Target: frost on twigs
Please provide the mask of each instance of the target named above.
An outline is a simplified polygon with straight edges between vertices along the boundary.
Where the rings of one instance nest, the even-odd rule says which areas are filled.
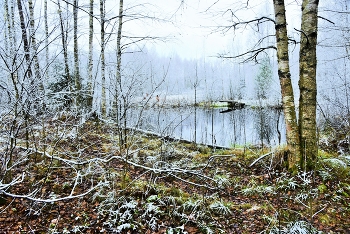
[[[319,233],[310,223],[303,221],[295,221],[297,222],[292,222],[287,225],[288,226],[277,228],[279,227],[274,227],[270,230],[269,234],[315,234]]]
[[[45,141],[31,142],[28,147],[24,138],[18,137],[12,151],[14,156],[12,164],[7,164],[5,170],[13,172],[11,181],[0,180],[0,196],[5,198],[5,204],[1,205],[1,212],[7,217],[16,217],[11,219],[0,216],[0,227],[12,223],[20,223],[23,217],[27,217],[27,221],[33,230],[37,223],[51,232],[70,233],[88,232],[125,233],[129,232],[152,233],[239,233],[245,231],[267,233],[277,231],[301,230],[301,225],[293,225],[300,220],[313,221],[315,228],[324,230],[327,225],[321,226],[321,222],[336,223],[336,219],[326,219],[330,214],[339,213],[338,220],[346,220],[346,211],[339,210],[343,204],[347,204],[350,188],[348,178],[336,173],[348,169],[348,158],[344,156],[335,159],[319,160],[319,172],[301,172],[294,176],[285,171],[279,171],[271,165],[275,156],[266,152],[258,153],[251,148],[244,154],[243,150],[237,149],[213,150],[208,147],[154,137],[142,132],[132,132],[125,150],[118,145],[117,127],[101,122],[98,126],[93,122],[62,116],[50,120],[46,128]],[[44,128],[37,126],[33,129],[33,136],[40,137]]]

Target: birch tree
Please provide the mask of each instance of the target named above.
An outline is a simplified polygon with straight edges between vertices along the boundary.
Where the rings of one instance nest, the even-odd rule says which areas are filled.
[[[117,119],[119,126],[121,123],[121,107],[121,103],[117,103],[119,102],[119,96],[122,90],[121,69],[122,56],[121,41],[122,37],[123,17],[123,10],[124,12],[123,5],[123,0],[120,0],[119,3],[118,25],[117,38],[117,59],[116,80],[116,91],[115,110],[117,114]],[[125,128],[123,132],[120,128],[119,133],[120,145],[123,146],[126,142],[126,130]]]
[[[48,18],[48,9],[47,0],[44,0],[44,17],[45,33],[45,57],[47,64],[49,60],[49,43],[48,38],[49,40],[49,35]],[[48,78],[48,74],[46,71],[46,81]]]
[[[79,62],[79,58],[78,39],[78,0],[74,0],[73,7],[73,25],[74,23],[73,30],[74,52],[74,74],[75,82],[76,100],[76,104],[78,108],[80,107],[81,103],[81,86]]]
[[[276,26],[276,35],[279,73],[285,117],[286,120],[288,145],[295,151],[289,162],[289,168],[293,168],[299,166],[303,169],[313,169],[317,154],[318,149],[317,145],[316,124],[316,111],[317,93],[316,70],[317,61],[316,52],[318,24],[318,0],[304,0],[302,4],[301,15],[300,43],[299,60],[299,88],[300,92],[299,105],[298,131],[297,132],[296,123],[295,108],[293,104],[294,100],[293,91],[290,79],[288,52],[288,40],[286,26],[285,5],[284,1],[279,0],[275,0],[274,3]],[[299,149],[295,149],[299,144]]]
[[[221,56],[225,58],[234,58],[243,57],[248,55],[248,60],[257,60],[258,54],[274,48],[277,52],[278,66],[278,74],[280,82],[283,108],[285,116],[286,131],[287,137],[287,145],[291,152],[288,160],[289,164],[288,166],[290,170],[295,171],[298,169],[312,169],[317,155],[316,112],[317,85],[316,78],[316,66],[317,62],[316,51],[318,28],[318,0],[303,0],[301,8],[301,26],[300,30],[296,29],[300,34],[299,69],[300,74],[299,79],[299,88],[300,92],[299,105],[299,119],[297,118],[296,113],[293,88],[291,80],[288,45],[289,39],[287,33],[286,6],[286,1],[282,0],[273,0],[275,19],[264,16],[245,21],[238,20],[233,22],[229,27],[235,29],[240,25],[247,25],[254,24],[258,26],[263,23],[269,22],[273,22],[275,26],[275,31],[276,45],[261,46],[263,41],[270,36],[264,37],[258,41],[253,50],[234,56]],[[247,9],[249,2],[248,0],[246,8]],[[234,19],[236,15],[232,13]]]
[[[102,116],[106,116],[106,96],[105,77],[105,0],[100,0],[100,26],[101,30],[100,34],[101,44],[101,84],[102,88],[101,107],[101,112]]]
[[[288,158],[289,166],[291,168],[298,164],[300,160],[299,155],[300,157],[299,138],[299,132],[295,108],[293,87],[292,85],[290,69],[289,58],[288,39],[287,30],[286,11],[285,7],[284,0],[274,0],[275,21],[277,54],[278,64],[278,73],[280,82],[283,108],[285,120],[287,139],[287,143],[289,148],[294,156]]]
[[[120,90],[121,88],[121,59],[122,54],[121,45],[122,32],[123,22],[123,0],[120,0],[119,3],[119,11],[118,22],[117,41],[117,69],[116,73],[117,79],[117,86],[115,87],[119,87]]]
[[[4,17],[6,25],[6,30],[4,30],[5,44],[5,48],[6,52],[8,52],[10,51],[9,46],[11,28],[10,25],[10,17],[8,4],[8,0],[5,0],[4,5]]]
[[[9,83],[8,87],[12,87],[14,91],[8,91],[9,100],[13,96],[15,100],[14,100],[12,120],[7,122],[13,126],[9,128],[9,136],[9,142],[8,149],[5,154],[4,152],[3,161],[4,162],[1,166],[1,170],[5,172],[4,175],[4,182],[7,183],[11,182],[12,178],[12,172],[6,169],[11,167],[13,162],[13,153],[16,142],[17,130],[18,122],[17,118],[18,114],[19,98],[20,100],[19,87],[17,73],[17,63],[15,59],[15,52],[16,44],[14,22],[14,4],[11,0],[7,0],[4,2],[5,18],[4,16],[7,29],[4,34],[5,38],[5,53],[1,53],[0,57],[2,61],[7,69],[9,73]],[[2,83],[6,84],[8,82],[4,79]],[[6,89],[2,89],[3,94],[5,90]],[[2,70],[5,72],[7,70]],[[7,62],[12,61],[14,62]]]
[[[34,67],[36,79],[41,79],[40,71],[40,67],[37,55],[37,48],[35,28],[34,11],[33,2],[32,0],[28,0],[29,16],[29,27],[30,41],[32,49],[32,54],[34,62]],[[41,84],[40,86],[42,90],[43,88],[42,83],[40,82]]]
[[[30,51],[30,47],[28,39],[27,27],[26,26],[27,24],[24,17],[25,15],[21,0],[17,0],[18,13],[19,15],[21,31],[22,35],[22,39],[23,47],[25,55],[25,60],[27,65],[27,69],[26,73],[28,78],[29,76],[29,79],[32,79],[32,72],[30,64],[31,64]]]
[[[93,42],[94,26],[93,22],[94,6],[94,0],[90,0],[89,5],[89,47],[88,66],[88,90],[87,105],[90,110],[92,110],[93,92],[92,87],[93,87],[92,83],[93,71]]]
[[[300,96],[299,105],[299,117],[300,125],[299,123],[301,141],[302,165],[310,169],[312,169],[317,156],[318,149],[317,142],[318,144],[317,135],[316,117],[317,97],[317,84],[316,77],[317,57],[316,53],[318,22],[318,8],[319,0],[304,0],[302,6],[301,42],[300,46],[299,67],[300,78],[299,81]]]
[[[69,91],[72,91],[71,82],[70,70],[69,65],[68,59],[67,40],[67,33],[64,26],[64,20],[62,14],[62,10],[60,2],[60,0],[57,0],[58,9],[59,21],[61,33],[61,41],[63,53],[64,62],[65,72],[65,79],[67,79],[69,87]]]

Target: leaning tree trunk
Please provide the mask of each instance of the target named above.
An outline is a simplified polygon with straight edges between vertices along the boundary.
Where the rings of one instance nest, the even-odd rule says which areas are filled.
[[[314,162],[317,157],[318,146],[317,145],[316,122],[316,102],[317,94],[316,71],[317,60],[316,53],[318,22],[318,6],[319,0],[304,0],[302,6],[301,37],[299,63],[300,74],[299,83],[300,94],[299,105],[299,123],[302,160],[302,166],[309,170],[313,169]]]
[[[23,49],[24,49],[26,65],[25,70],[25,74],[23,80],[24,81],[27,77],[29,81],[29,86],[30,87],[25,87],[25,89],[27,93],[27,97],[25,101],[27,103],[21,103],[24,107],[22,111],[24,116],[25,137],[26,143],[26,147],[28,150],[29,146],[29,131],[28,126],[29,116],[31,105],[30,101],[31,102],[34,97],[34,94],[30,91],[31,87],[30,86],[33,86],[33,81],[31,65],[30,50],[30,46],[28,40],[27,30],[26,23],[24,17],[24,12],[21,0],[17,0],[18,14],[19,14],[21,31],[22,33]],[[23,91],[24,87],[22,87]]]
[[[70,70],[68,60],[67,42],[66,37],[67,39],[66,33],[64,27],[64,23],[62,15],[62,11],[60,3],[60,0],[57,0],[58,10],[59,17],[60,21],[61,37],[63,52],[64,61],[65,69],[65,75],[66,79],[68,82],[68,86],[70,93],[72,90],[71,83]]]
[[[274,4],[276,27],[277,54],[278,62],[278,72],[280,83],[282,96],[283,108],[284,112],[288,146],[291,152],[288,159],[288,163],[289,169],[294,170],[298,165],[300,160],[298,122],[297,121],[294,100],[294,96],[292,84],[291,79],[288,50],[288,44],[287,27],[284,0],[274,0]]]
[[[28,40],[26,23],[24,17],[24,11],[23,9],[21,0],[17,0],[18,14],[19,14],[21,30],[22,34],[23,47],[24,49],[26,65],[27,65],[27,77],[29,77],[29,79],[32,79],[31,61],[30,56],[30,48]]]

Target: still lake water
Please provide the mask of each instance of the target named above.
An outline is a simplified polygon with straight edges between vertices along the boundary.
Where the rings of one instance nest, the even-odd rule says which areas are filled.
[[[283,114],[281,110],[276,110],[268,108],[264,108],[260,109],[247,107],[243,109],[237,109],[229,112],[223,113],[228,108],[213,108],[191,107],[161,108],[156,107],[155,108],[137,109],[133,109],[129,114],[130,123],[133,127],[140,128],[144,130],[154,132],[162,136],[168,136],[186,140],[198,143],[228,147],[242,146],[247,144],[258,145],[262,144],[274,146],[286,142]]]

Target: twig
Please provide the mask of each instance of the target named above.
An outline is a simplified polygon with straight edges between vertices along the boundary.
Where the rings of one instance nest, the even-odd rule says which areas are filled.
[[[334,25],[336,24],[332,21],[324,17],[320,16],[317,17],[321,19],[322,19]]]
[[[324,207],[312,215],[312,218],[314,218],[314,216],[315,216],[319,213],[323,211],[327,206],[327,203]]]
[[[307,44],[310,44],[309,41],[308,35],[303,31],[301,30],[297,30],[299,29],[294,28],[296,31],[301,33],[305,36],[307,40]]]
[[[99,162],[104,163],[108,163],[115,159],[123,161],[135,167],[143,169],[158,174],[164,174],[162,173],[168,174],[188,183],[201,187],[207,187],[209,186],[199,184],[182,179],[174,174],[186,174],[198,177],[207,180],[215,182],[215,179],[212,178],[203,174],[202,171],[210,164],[212,160],[218,157],[232,157],[236,155],[214,155],[209,158],[208,162],[202,169],[198,170],[193,170],[185,169],[178,167],[160,168],[156,168],[142,165],[128,160],[124,157],[120,156],[111,156],[105,159],[99,158],[95,158],[84,161],[79,162],[72,160],[66,159],[51,155],[47,152],[43,152],[36,150],[38,149],[29,148],[28,151],[32,151],[43,155],[51,159],[59,160],[66,163],[70,165],[76,165],[76,166]],[[46,201],[50,202],[74,198],[81,196],[83,196],[89,192],[80,195],[72,196],[72,192],[68,197],[63,198],[53,199],[47,200],[49,199],[38,199],[22,195],[9,194],[9,195],[16,196],[23,198],[27,198],[31,200],[44,202]],[[16,146],[20,148],[25,148],[20,146]],[[79,177],[79,174],[76,176]],[[92,190],[89,190],[90,193]]]
[[[65,197],[49,199],[41,199],[33,197],[32,197],[29,195],[20,195],[4,192],[6,191],[0,191],[0,193],[13,198],[22,198],[38,202],[45,202],[47,203],[54,202],[71,199],[82,197],[90,193],[97,188],[104,185],[104,183],[99,183],[98,185],[93,187],[87,191],[83,193],[76,195],[70,195]]]
[[[262,159],[274,153],[275,152],[270,152],[261,156],[252,163],[248,166],[251,167],[256,163]]]
[[[213,190],[216,188],[212,187],[207,186],[209,185],[199,184],[195,183],[181,178],[182,177],[179,177],[173,174],[170,175],[172,176],[179,180],[183,182],[188,183],[192,185],[194,185],[199,187],[203,187]]]
[[[209,158],[207,164],[200,170],[202,171],[208,167],[209,165],[215,158],[220,157],[233,157],[237,156],[233,154],[231,155],[213,155],[210,157]]]

